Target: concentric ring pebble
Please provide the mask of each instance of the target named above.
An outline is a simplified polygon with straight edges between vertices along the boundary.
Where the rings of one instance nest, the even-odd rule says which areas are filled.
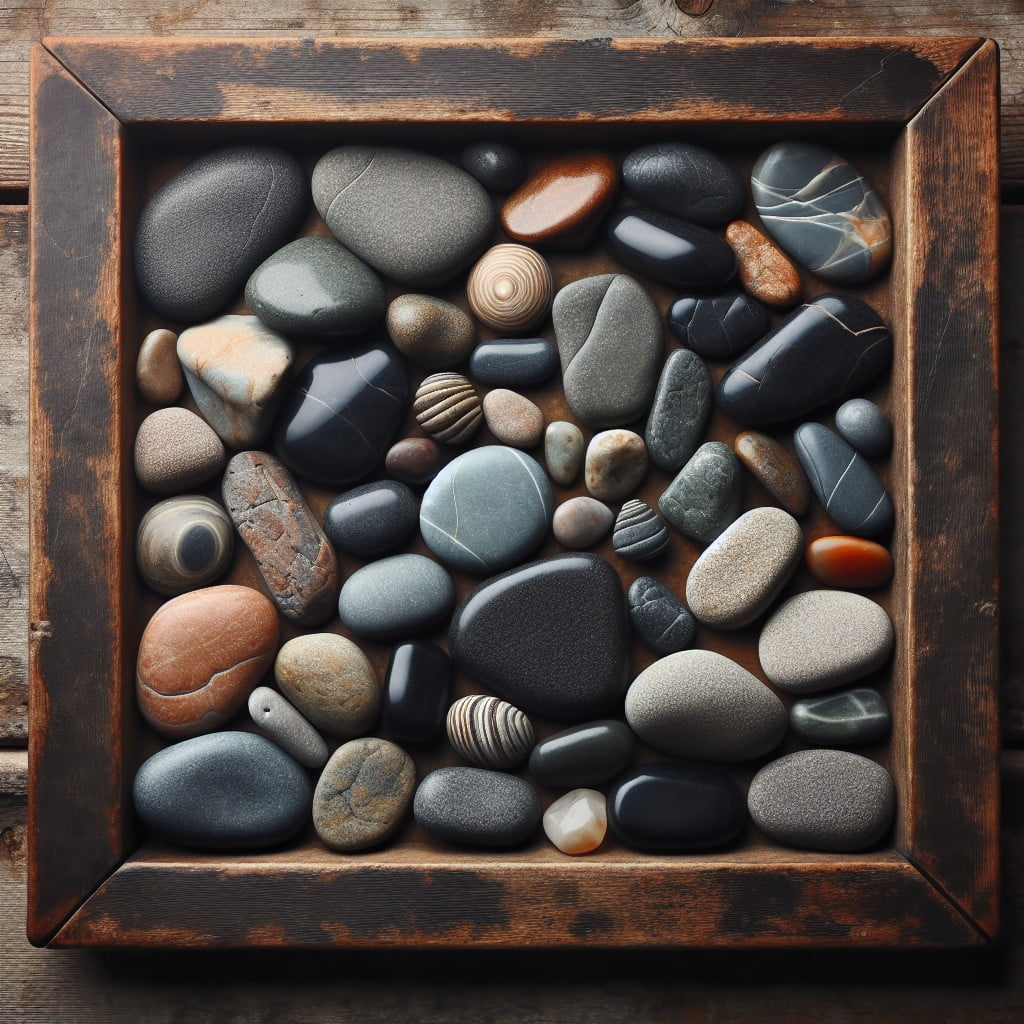
[[[467,297],[472,311],[477,318],[494,330],[515,333],[530,330],[544,320],[552,300],[554,285],[551,271],[545,259],[536,251],[526,246],[514,244],[502,244],[493,247],[484,254],[471,271],[467,284]]]

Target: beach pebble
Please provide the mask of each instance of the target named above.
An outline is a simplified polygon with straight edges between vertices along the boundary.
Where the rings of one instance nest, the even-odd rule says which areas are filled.
[[[446,455],[436,442],[428,438],[411,437],[398,440],[388,451],[385,458],[385,469],[388,474],[409,485],[424,485],[434,478],[446,462]]]
[[[544,384],[552,375],[559,365],[557,348],[544,337],[533,338],[501,338],[484,341],[475,348],[469,360],[469,376],[487,387],[530,388]]]
[[[808,568],[813,576],[826,585],[846,589],[870,589],[884,585],[891,579],[893,571],[893,560],[889,550],[876,542],[852,536],[827,536],[814,539],[807,547],[806,560]]]
[[[636,751],[636,736],[623,722],[616,720],[598,720],[557,732],[536,745],[531,753],[528,766],[530,773],[539,784],[552,788],[587,787],[601,785],[613,778],[632,764]]]
[[[664,365],[645,430],[646,447],[651,459],[660,468],[670,475],[678,472],[696,450],[704,434],[711,410],[713,388],[711,378],[701,358],[690,349],[679,349],[671,353]]]
[[[177,356],[177,334],[167,329],[158,329],[147,333],[140,347],[136,365],[136,382],[139,390],[147,400],[157,405],[164,406],[172,404],[178,400],[184,386],[184,378]]]
[[[535,743],[534,729],[527,715],[512,705],[493,696],[471,695],[456,700],[448,710],[446,721],[447,736],[452,747],[460,757],[479,767],[505,771],[514,770],[525,760]]]
[[[415,640],[398,645],[393,649],[387,670],[384,690],[383,723],[392,736],[403,742],[426,742],[434,739],[444,727],[453,675],[452,663],[446,652],[431,642],[423,640]]]
[[[884,699],[878,691],[868,686],[799,699],[790,707],[790,725],[793,732],[806,743],[819,747],[839,747],[869,743],[883,739],[890,731],[891,717]]]
[[[545,459],[548,473],[554,482],[563,486],[571,486],[577,478],[583,465],[585,453],[585,441],[581,430],[574,424],[564,421],[554,421],[548,425],[545,432],[544,445]]]
[[[622,499],[636,490],[646,475],[648,464],[647,450],[643,438],[633,431],[622,429],[613,429],[600,432],[591,439],[586,451],[584,474],[586,487],[594,497],[604,501],[614,502]]]
[[[513,191],[522,182],[526,172],[525,160],[519,150],[505,143],[484,141],[469,144],[462,149],[460,159],[463,168],[489,190],[496,193],[507,193]]]
[[[629,610],[634,629],[646,646],[658,655],[665,656],[688,648],[692,642],[696,631],[696,623],[694,617],[683,605],[677,596],[661,583],[649,577],[638,577],[630,587],[628,593]]]
[[[647,503],[637,499],[631,499],[624,503],[615,520],[613,535],[613,548],[618,557],[637,562],[646,562],[658,559],[668,550],[670,539],[668,530],[664,523]]]
[[[773,242],[748,222],[737,220],[729,224],[725,233],[726,240],[736,255],[739,276],[744,288],[755,298],[766,305],[782,308],[790,308],[801,299],[801,281],[798,271]]]
[[[795,516],[801,516],[806,513],[810,500],[810,490],[806,476],[799,462],[782,444],[765,434],[754,431],[744,431],[735,438],[733,446],[736,455],[758,482],[786,511]]]
[[[563,853],[577,855],[588,853],[598,848],[604,840],[607,830],[607,812],[605,795],[595,790],[582,788],[568,792],[553,802],[544,813],[542,820],[543,829],[550,842]]]
[[[249,714],[254,724],[271,740],[306,767],[316,769],[322,767],[328,759],[328,749],[326,744],[309,722],[278,692],[266,686],[259,686],[251,693],[248,703]]]
[[[879,458],[884,456],[890,451],[892,444],[892,427],[884,412],[875,403],[863,398],[856,398],[846,401],[836,412],[835,417],[836,429],[843,438],[860,453],[871,458]]]
[[[680,343],[707,359],[719,361],[731,359],[748,349],[769,330],[768,311],[752,297],[741,291],[730,289],[718,295],[710,296],[684,296],[677,299],[669,308],[666,319],[668,328]]]
[[[612,524],[613,514],[607,506],[593,498],[583,496],[579,496],[565,501],[555,509],[552,521],[552,528],[555,539],[565,548],[577,550],[590,548],[606,535]]]
[[[364,560],[370,560],[401,546],[413,535],[418,525],[419,501],[406,484],[390,480],[382,480],[349,490],[335,498],[324,511],[324,530],[331,543],[346,554]]]
[[[487,393],[483,398],[482,407],[486,424],[496,440],[502,444],[526,450],[534,448],[540,444],[544,430],[544,414],[532,401],[511,390],[499,388]]]
[[[474,317],[495,331],[517,333],[529,331],[544,321],[551,304],[554,288],[552,273],[547,261],[537,251],[526,246],[505,243],[495,246],[487,251],[471,270],[466,287],[467,299]]]
[[[438,442],[449,445],[460,445],[468,442],[483,423],[482,403],[472,383],[463,375],[452,372],[442,372],[430,375],[422,381],[414,397],[413,412],[419,426]]]
[[[224,447],[219,437],[202,418],[182,407],[170,407],[157,410],[144,419],[137,432],[134,449],[134,462],[136,478],[145,489],[155,494],[165,495],[192,489],[216,476],[223,469],[226,459]]]
[[[739,515],[743,484],[740,464],[729,447],[721,442],[711,441],[702,445],[679,472],[659,498],[659,510],[666,519],[685,536],[701,544],[710,544]]]
[[[386,320],[388,333],[396,348],[413,363],[430,370],[445,369],[455,366],[464,361],[472,351],[476,340],[475,328],[470,318],[458,306],[433,296],[410,293],[398,296],[388,305]]]

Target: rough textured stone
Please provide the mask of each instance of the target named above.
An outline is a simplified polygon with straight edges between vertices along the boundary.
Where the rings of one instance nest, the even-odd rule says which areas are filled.
[[[456,700],[448,710],[446,724],[449,743],[460,757],[480,767],[506,771],[515,769],[525,760],[535,743],[534,729],[528,717],[516,707],[495,697],[480,695],[471,695]]]
[[[546,383],[559,365],[557,348],[545,338],[501,338],[485,341],[477,346],[469,360],[469,376],[487,387],[530,388]]]
[[[889,711],[880,693],[872,688],[863,687],[796,700],[790,710],[790,724],[794,733],[805,742],[820,747],[836,747],[868,743],[882,739],[889,733],[891,722]]]
[[[544,445],[546,466],[551,479],[562,486],[571,486],[578,476],[583,465],[585,452],[585,444],[582,432],[576,425],[565,421],[554,421],[546,428]]]
[[[447,455],[433,439],[412,437],[400,440],[389,449],[385,458],[385,469],[389,474],[410,485],[421,485],[429,483],[446,463]]]
[[[636,737],[625,724],[617,720],[599,720],[560,731],[537,744],[529,757],[529,773],[542,785],[552,788],[569,788],[601,785],[613,778],[632,764],[636,751]]]
[[[810,500],[810,491],[805,473],[796,458],[776,440],[762,433],[754,431],[745,431],[737,436],[734,442],[734,450],[739,459],[766,491],[787,511],[796,517],[806,513]]]
[[[306,767],[317,769],[323,766],[328,758],[328,749],[326,744],[308,721],[278,692],[266,686],[256,688],[249,697],[248,710],[253,723],[271,740]]]
[[[636,490],[646,474],[648,466],[647,452],[643,439],[633,431],[622,429],[613,429],[600,432],[592,438],[587,448],[584,472],[586,486],[593,496],[604,501],[619,501]]]
[[[404,742],[424,742],[432,740],[439,734],[444,726],[453,673],[451,661],[446,652],[429,641],[417,640],[398,645],[393,649],[386,674],[383,715],[384,725],[394,737]]]
[[[422,381],[414,397],[413,411],[418,424],[424,431],[443,444],[456,445],[467,443],[475,434],[483,422],[482,404],[480,398],[472,384],[465,376],[452,372],[443,372],[430,375]]]
[[[489,249],[474,266],[467,281],[466,293],[470,308],[476,318],[492,329],[500,332],[521,333],[535,328],[546,318],[554,291],[554,280],[548,263],[536,250],[518,244],[500,244]]]
[[[476,340],[476,331],[471,319],[458,306],[433,296],[410,293],[398,296],[388,305],[386,323],[391,340],[400,352],[418,366],[433,370],[450,368],[464,361],[472,351]]]
[[[396,481],[382,480],[352,489],[338,496],[326,508],[324,514],[324,530],[329,540],[346,554],[365,560],[372,559],[403,545],[414,533],[418,524],[419,502],[408,486]]]
[[[486,424],[497,441],[503,444],[526,450],[538,447],[544,432],[544,415],[532,401],[511,390],[500,388],[491,391],[483,397],[482,407]]]
[[[136,364],[136,382],[139,390],[148,401],[163,406],[172,404],[178,400],[184,386],[184,378],[176,353],[177,335],[168,329],[158,329],[148,333],[140,346]]]
[[[669,549],[670,539],[668,529],[650,506],[638,499],[632,499],[624,503],[615,521],[613,536],[613,547],[617,555],[628,560],[640,562],[649,562],[659,558]]]
[[[673,352],[664,364],[645,432],[645,440],[651,460],[665,472],[675,474],[693,454],[702,438],[711,412],[712,394],[712,381],[707,369],[700,357],[688,349],[680,349]]]
[[[607,813],[605,795],[592,789],[575,789],[554,801],[545,812],[542,821],[546,836],[561,852],[573,855],[589,853],[598,848],[604,840],[607,829]]]
[[[736,255],[739,278],[745,289],[759,301],[774,307],[790,308],[800,300],[802,288],[798,271],[773,242],[748,222],[737,220],[729,224],[725,234],[726,240]]]
[[[883,585],[890,580],[893,570],[893,559],[888,550],[877,542],[849,536],[829,536],[815,539],[807,546],[806,559],[809,570],[815,578],[826,585],[846,589],[869,589]]]
[[[892,444],[892,427],[884,412],[872,401],[862,398],[847,400],[835,413],[836,430],[853,447],[863,455],[873,458],[883,457],[890,451]]]
[[[137,432],[134,449],[134,462],[136,478],[145,489],[156,494],[171,494],[192,489],[218,475],[224,467],[226,456],[222,441],[203,419],[186,409],[179,407],[168,407],[152,413],[144,419]]]
[[[696,629],[694,617],[682,604],[678,597],[661,583],[649,577],[640,577],[629,587],[628,598],[631,619],[635,630],[642,640],[654,653],[664,656],[684,650],[692,643]]]
[[[750,347],[769,330],[768,310],[750,296],[738,290],[729,290],[714,296],[685,296],[676,300],[669,309],[666,318],[669,330],[683,344],[704,358],[719,361],[733,358]]]
[[[470,144],[463,148],[460,157],[463,168],[489,190],[498,193],[507,193],[513,191],[522,182],[526,172],[526,165],[522,154],[514,147],[505,143],[484,141]]]
[[[585,549],[591,547],[606,535],[612,524],[613,514],[607,506],[593,498],[579,495],[564,502],[556,508],[552,521],[552,528],[555,539],[564,547],[571,549]]]
[[[252,451],[235,455],[228,464],[222,483],[222,493],[225,505],[243,541],[249,549],[274,600],[283,615],[296,624],[308,627],[322,624],[332,617],[339,576],[334,550],[287,469],[276,459],[267,453]]]
[[[684,535],[702,544],[710,544],[738,516],[742,494],[742,477],[739,463],[728,446],[720,442],[707,442],[700,447],[672,481],[659,499],[659,509],[664,517]]]

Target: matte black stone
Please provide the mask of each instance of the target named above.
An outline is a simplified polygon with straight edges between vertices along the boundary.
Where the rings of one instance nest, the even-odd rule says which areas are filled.
[[[880,315],[866,303],[854,297],[831,294],[821,296],[795,310],[726,373],[719,385],[718,404],[721,411],[742,423],[753,426],[778,423],[796,418],[862,389],[888,368],[892,355],[892,338]]]
[[[431,642],[419,640],[401,644],[393,649],[387,670],[384,687],[383,722],[393,737],[406,742],[424,742],[436,738],[444,728],[453,674],[452,663],[446,652]]]
[[[141,210],[134,238],[134,267],[136,280],[145,303],[160,316],[173,321],[196,322],[206,320],[233,301],[254,268],[298,230],[310,198],[306,174],[293,156],[274,146],[235,146],[215,150],[195,160],[157,190]]]
[[[749,294],[736,290],[730,290],[720,295],[704,297],[684,296],[676,300],[668,310],[667,323],[672,334],[683,344],[705,358],[718,361],[731,359],[749,348],[768,331],[770,323],[767,309]]]
[[[794,444],[797,455],[806,473],[816,496],[832,519],[844,530],[858,536],[873,537],[890,529],[893,524],[894,511],[890,495],[867,460],[835,433],[818,423],[807,423],[800,426],[794,434]]]
[[[454,613],[449,636],[449,651],[457,664],[522,710],[561,719],[582,720],[605,711],[623,698],[630,668],[630,648],[625,601],[616,571],[606,560],[592,553],[576,552],[530,563],[489,579],[470,592]]]
[[[521,184],[525,176],[526,168],[525,160],[519,151],[508,144],[497,142],[479,142],[465,146],[461,153],[461,162],[464,169],[468,172],[490,191],[503,194],[511,192]]]
[[[710,415],[713,389],[711,377],[700,356],[686,348],[673,351],[664,364],[645,432],[645,440],[649,458],[666,473],[676,473],[694,453],[702,438]]]
[[[875,403],[863,398],[856,398],[847,401],[836,411],[835,420],[837,432],[853,447],[867,457],[878,458],[888,454],[892,445],[892,427],[884,412]]]
[[[743,487],[743,479],[740,463],[730,448],[722,442],[712,441],[702,445],[671,482],[659,499],[659,509],[668,521],[686,536],[702,544],[711,544],[739,515]]]
[[[625,723],[615,720],[599,720],[558,732],[537,744],[530,755],[528,770],[538,783],[551,788],[569,789],[598,786],[612,779],[632,764],[636,749],[636,737]]]
[[[387,342],[369,341],[340,353],[328,352],[311,360],[286,396],[279,414],[275,437],[277,454],[295,473],[314,481],[337,486],[349,485],[369,475],[380,464],[406,418],[408,392],[405,370],[397,351]]]
[[[616,782],[608,796],[608,819],[612,830],[625,845],[644,850],[677,851],[721,846],[735,839],[743,829],[746,818],[745,801],[736,783],[722,771],[702,765],[683,763],[647,763],[635,769]]]
[[[609,254],[624,265],[668,284],[683,288],[721,288],[735,275],[737,267],[734,251],[722,238],[706,229],[665,214],[628,208],[613,215],[608,227],[607,246]]]
[[[683,605],[677,596],[661,583],[649,577],[639,577],[631,586],[628,592],[629,613],[635,630],[645,645],[655,653],[664,656],[681,651],[689,647],[695,635],[696,622],[693,616]]]
[[[670,542],[669,531],[661,519],[647,503],[637,499],[631,499],[624,504],[616,517],[613,533],[613,549],[619,557],[638,562],[646,562],[656,560],[668,549]]]
[[[794,733],[805,742],[818,747],[838,747],[868,743],[882,739],[890,730],[891,716],[884,700],[878,691],[867,686],[805,698],[795,701],[790,710],[790,724]]]
[[[745,196],[743,185],[734,171],[711,152],[698,146],[676,142],[663,142],[648,145],[635,150],[626,157],[623,164],[623,182],[627,192],[642,204],[693,223],[708,226],[724,225],[742,212]]]
[[[396,481],[382,480],[352,489],[335,498],[326,508],[324,514],[324,530],[330,541],[345,553],[357,558],[369,560],[403,545],[412,535],[418,523],[419,503],[409,486]]]
[[[489,387],[526,388],[541,385],[550,378],[560,363],[557,348],[545,338],[510,338],[485,341],[476,347],[469,360],[469,377]]]

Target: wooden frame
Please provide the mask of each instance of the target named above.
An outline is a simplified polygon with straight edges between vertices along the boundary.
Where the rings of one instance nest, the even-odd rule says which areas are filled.
[[[988,942],[997,929],[997,562],[996,431],[998,79],[996,45],[980,39],[510,41],[48,40],[32,54],[31,301],[31,662],[29,938],[58,946],[957,946]],[[422,128],[443,122],[509,125],[508,131],[621,133],[637,123],[726,129],[737,121],[797,131],[840,122],[854,131],[891,133],[894,141],[893,210],[898,232],[891,315],[899,352],[892,383],[905,397],[893,474],[897,509],[897,726],[891,760],[901,798],[893,848],[858,856],[761,849],[709,856],[575,861],[403,850],[348,859],[286,852],[240,857],[159,853],[137,844],[128,799],[133,765],[133,604],[127,567],[132,547],[131,444],[121,407],[134,370],[125,356],[123,308],[130,284],[125,228],[135,201],[131,169],[138,141],[210,123],[232,130],[302,130],[319,123]]]

